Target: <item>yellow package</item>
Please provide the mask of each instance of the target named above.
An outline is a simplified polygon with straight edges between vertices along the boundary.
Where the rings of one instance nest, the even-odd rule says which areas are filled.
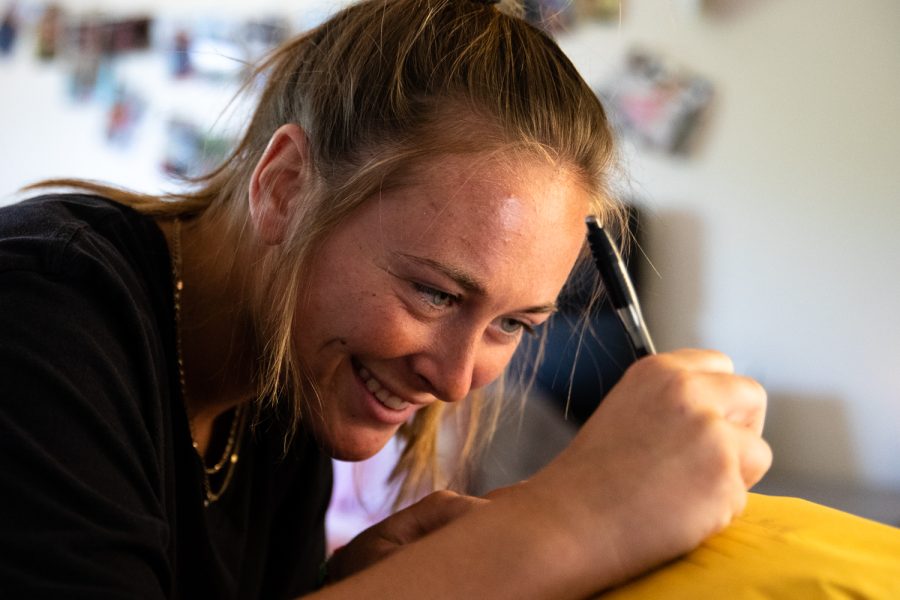
[[[900,529],[892,527],[799,499],[751,494],[745,512],[721,533],[711,538],[691,553],[623,586],[601,595],[602,600],[716,599],[737,600],[877,599],[900,600]]]

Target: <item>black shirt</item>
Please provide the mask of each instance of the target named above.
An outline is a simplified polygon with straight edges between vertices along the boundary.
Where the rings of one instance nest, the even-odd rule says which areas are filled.
[[[331,462],[302,431],[285,456],[281,431],[263,426],[246,435],[233,481],[221,500],[204,509],[203,465],[194,451],[178,383],[170,260],[164,236],[151,218],[99,197],[72,194],[41,197],[0,210],[0,597],[135,598],[286,598],[313,589],[324,552],[324,516],[331,490]]]

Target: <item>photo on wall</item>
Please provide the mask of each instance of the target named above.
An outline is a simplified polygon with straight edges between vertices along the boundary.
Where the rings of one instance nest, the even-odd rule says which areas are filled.
[[[707,79],[668,64],[661,56],[642,50],[633,50],[626,56],[623,67],[596,90],[608,109],[614,125],[621,134],[648,148],[668,154],[689,155],[703,121],[703,117],[713,99],[713,85]]]

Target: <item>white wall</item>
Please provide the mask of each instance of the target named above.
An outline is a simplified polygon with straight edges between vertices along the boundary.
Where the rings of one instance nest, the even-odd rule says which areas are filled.
[[[893,0],[746,0],[733,18],[697,18],[662,0],[629,1],[621,28],[592,27],[564,40],[564,46],[590,81],[602,81],[609,63],[633,43],[656,49],[714,81],[717,97],[699,155],[689,160],[672,160],[644,153],[627,153],[633,189],[651,214],[646,252],[660,274],[648,277],[644,302],[648,320],[662,348],[690,345],[712,346],[732,354],[739,369],[763,381],[771,396],[767,434],[776,452],[776,471],[807,474],[831,482],[900,488],[900,235],[900,117],[900,4]]]
[[[560,40],[589,81],[598,84],[634,42],[658,51],[715,82],[717,96],[700,152],[692,158],[674,160],[631,149],[626,154],[632,189],[649,211],[646,252],[660,274],[649,278],[644,291],[645,311],[661,348],[694,345],[717,347],[731,354],[740,369],[764,382],[771,395],[769,437],[776,451],[776,469],[844,483],[900,489],[900,315],[896,309],[900,295],[900,209],[894,207],[900,193],[900,120],[896,116],[900,85],[900,4],[894,0],[717,0],[707,0],[707,5],[732,5],[737,13],[727,18],[706,17],[681,8],[701,3],[663,0],[627,0],[621,26],[581,28]],[[25,182],[52,175],[74,175],[110,179],[154,191],[164,184],[154,170],[162,134],[148,130],[133,155],[105,148],[99,137],[99,110],[67,106],[58,67],[35,68],[22,56],[0,66],[0,197]],[[167,87],[162,64],[139,80],[160,101],[155,110],[184,107],[183,93],[212,103],[228,94]],[[246,11],[251,2],[147,2],[155,10],[184,11],[185,5],[221,13],[225,7]],[[290,4],[294,20],[311,19],[335,3],[297,1]],[[107,0],[96,5],[134,8],[138,4]]]
[[[101,102],[74,103],[67,95],[69,61],[65,58],[44,64],[34,58],[34,38],[23,35],[15,54],[7,59],[0,58],[0,204],[10,200],[10,192],[42,178],[69,176],[102,180],[149,192],[172,190],[175,184],[161,174],[159,165],[165,143],[164,123],[174,115],[226,131],[235,124],[219,118],[238,88],[234,84],[195,80],[173,81],[168,73],[168,58],[159,52],[131,55],[117,61],[117,77],[147,100],[148,110],[141,121],[133,145],[125,151],[104,142],[103,135],[107,107]],[[71,15],[98,13],[127,16],[150,15],[164,19],[167,24],[193,23],[199,20],[282,17],[296,30],[315,24],[339,7],[341,3],[327,0],[295,0],[289,3],[272,0],[243,1],[239,0],[59,0],[59,4]],[[7,2],[0,0],[0,10],[5,9]]]

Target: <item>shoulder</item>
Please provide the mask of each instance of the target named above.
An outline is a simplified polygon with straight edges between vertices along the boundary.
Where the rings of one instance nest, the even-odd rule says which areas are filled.
[[[73,194],[38,197],[0,210],[0,330],[4,331],[0,352],[0,371],[10,394],[19,394],[61,415],[78,407],[105,415],[120,430],[127,429],[143,437],[149,430],[160,431],[160,399],[167,396],[174,333],[170,268],[166,243],[154,221],[124,206],[99,197]],[[28,408],[13,402],[3,402],[0,411],[6,412]]]
[[[0,381],[4,382],[0,413],[5,452],[0,452],[0,490],[16,492],[0,494],[0,512],[7,517],[4,541],[12,558],[0,565],[0,578],[28,589],[107,589],[136,590],[170,589],[169,543],[171,435],[167,410],[175,383],[172,375],[171,283],[165,242],[153,220],[101,198],[69,195],[42,197],[0,210]],[[33,539],[59,539],[55,544],[35,544]],[[121,548],[110,558],[103,548]]]
[[[4,331],[0,369],[12,390],[49,402],[70,402],[76,397],[105,411],[121,410],[130,404],[154,413],[168,369],[168,347],[172,346],[171,281],[167,248],[161,232],[153,220],[117,203],[95,196],[70,194],[41,196],[0,210],[0,327]],[[14,405],[4,402],[3,411]]]
[[[145,216],[126,206],[98,196],[79,194],[55,194],[37,197],[0,209],[0,272],[20,269],[41,271],[61,275],[77,273],[82,269],[97,265],[116,270],[129,267],[135,269],[147,268],[152,261],[169,260],[164,238],[152,218]]]

